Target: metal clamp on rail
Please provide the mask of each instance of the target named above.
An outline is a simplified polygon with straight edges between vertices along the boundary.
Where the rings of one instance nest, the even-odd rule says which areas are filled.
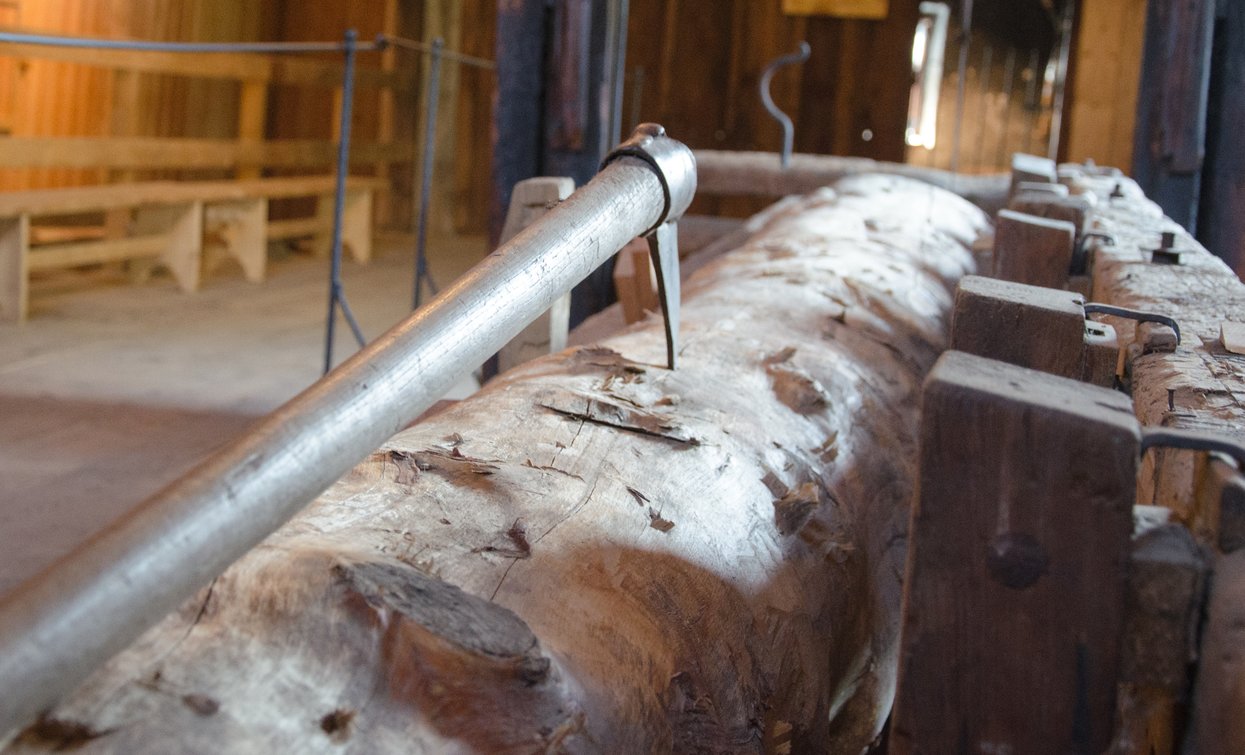
[[[680,314],[680,284],[677,223],[690,204],[696,190],[696,167],[694,154],[682,144],[667,137],[662,126],[651,122],[638,125],[630,137],[611,152],[602,163],[602,171],[618,159],[624,157],[638,158],[651,166],[661,183],[665,197],[665,206],[659,221],[642,235],[647,239],[656,276],[665,329],[668,367],[672,370],[676,368]]]
[[[662,265],[666,307],[677,318],[677,257],[672,224],[689,205],[696,181],[694,159],[689,148],[665,137],[660,126],[645,126],[611,157],[601,173],[442,291],[437,297],[280,408],[56,564],[0,600],[0,740],[56,704],[94,670],[254,547],[395,433],[410,424],[458,380],[494,354],[563,295],[638,235],[653,234]]]

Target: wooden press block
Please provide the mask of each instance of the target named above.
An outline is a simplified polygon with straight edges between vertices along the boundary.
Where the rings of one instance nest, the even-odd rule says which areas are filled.
[[[1015,153],[1012,158],[1012,167],[1011,190],[1015,192],[1019,183],[1026,182],[1057,183],[1057,167],[1054,161],[1044,157],[1023,153]]]
[[[918,483],[911,522],[902,629],[899,682],[890,735],[890,753],[1102,753],[1111,741],[1120,658],[1140,433],[1128,397],[1117,392],[951,350],[939,359],[924,385]]]
[[[1062,220],[1072,223],[1078,235],[1086,228],[1086,219],[1096,203],[1096,197],[1091,194],[1078,194],[1061,197],[1049,192],[1039,191],[1028,191],[1015,193],[1008,202],[1008,209],[1050,219]]]
[[[1245,546],[1245,478],[1230,462],[1211,456],[1199,461],[1196,479],[1195,509],[1201,514],[1200,518],[1210,522],[1210,535],[1216,541],[1220,551],[1228,554]]]
[[[1069,190],[1067,186],[1057,183],[1050,183],[1030,181],[1020,181],[1015,186],[1015,192],[1020,193],[1027,192],[1048,193],[1058,197],[1065,197],[1069,196]]]
[[[1063,288],[1068,280],[1076,234],[1076,226],[1066,221],[1044,218],[1011,210],[1000,210],[996,219],[993,274],[996,278],[1048,288]]]
[[[978,276],[967,276],[961,279],[955,295],[950,348],[1079,380],[1083,374],[1085,322],[1082,297],[1070,292]]]
[[[1213,567],[1214,573],[1203,630],[1188,735],[1180,752],[1201,755],[1245,752],[1245,663],[1245,550],[1218,556]]]
[[[1164,691],[1179,699],[1186,691],[1189,649],[1196,639],[1190,635],[1195,631],[1201,606],[1207,566],[1201,549],[1185,526],[1171,521],[1151,529],[1134,538],[1130,560],[1124,646],[1121,664],[1121,681]]]

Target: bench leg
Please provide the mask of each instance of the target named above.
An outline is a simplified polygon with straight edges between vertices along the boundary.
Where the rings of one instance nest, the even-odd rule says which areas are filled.
[[[372,226],[373,192],[369,189],[347,190],[345,198],[342,233],[343,246],[348,249],[352,258],[363,265],[370,261],[372,252]]]
[[[313,256],[320,258],[327,257],[331,252],[334,203],[334,194],[329,194],[320,195],[317,199],[315,216],[318,222],[318,229],[311,241],[310,250]]]
[[[225,252],[239,263],[247,280],[251,282],[262,282],[265,276],[267,253],[266,227],[267,219],[267,198],[209,204],[204,209],[205,232],[224,246]]]
[[[203,233],[203,205],[200,201],[181,205],[142,208],[136,214],[134,226],[137,235],[166,233],[167,242],[164,250],[158,257],[159,262],[170,270],[180,287],[185,291],[194,291],[198,289],[201,276]]]
[[[21,322],[25,320],[28,300],[28,289],[27,258],[29,247],[29,216],[23,215],[18,217],[0,219],[0,322]]]

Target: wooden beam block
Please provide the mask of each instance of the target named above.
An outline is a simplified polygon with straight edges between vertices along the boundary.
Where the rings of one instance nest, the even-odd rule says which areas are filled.
[[[1018,193],[1047,193],[1059,197],[1065,197],[1069,196],[1069,191],[1068,187],[1062,184],[1030,181],[1021,181],[1016,184],[1015,191]]]
[[[28,259],[30,228],[29,216],[24,214],[19,216],[0,218],[0,322],[23,322],[26,317],[28,302]]]
[[[1197,624],[1200,614],[1207,566],[1200,548],[1186,527],[1177,523],[1167,523],[1144,532],[1135,539],[1130,559],[1125,637],[1122,660],[1121,680],[1126,683],[1163,690],[1174,698],[1183,697],[1187,683],[1191,649],[1195,646]]]
[[[1001,210],[997,216],[994,247],[994,277],[1015,282],[1050,288],[1064,288],[1068,280],[1076,235],[1076,226],[1064,220],[1044,218],[1012,210]]]
[[[917,494],[912,517],[902,628],[900,678],[890,738],[891,753],[1007,752],[1012,755],[1057,752],[1101,753],[1110,743],[1119,670],[1139,439],[1130,401],[1121,393],[954,351],[942,355],[924,385]]]
[[[216,202],[205,205],[204,213],[205,237],[219,241],[227,254],[239,263],[247,280],[253,282],[262,282],[265,278],[267,254],[267,199],[260,198],[226,202]]]
[[[1085,319],[1082,296],[1070,292],[978,276],[966,276],[960,281],[955,294],[951,335],[951,348],[973,354],[1074,379],[1082,378],[1085,360]]]
[[[1198,519],[1206,524],[1207,534],[1216,544],[1222,553],[1231,553],[1245,546],[1245,477],[1229,462],[1214,456],[1208,455],[1199,460],[1195,475],[1194,510]]]
[[[1096,203],[1096,196],[1089,194],[1077,194],[1061,196],[1045,191],[1027,191],[1016,193],[1008,202],[1009,209],[1040,217],[1070,222],[1075,228],[1078,238],[1085,228],[1087,219]]]
[[[1121,349],[1117,331],[1109,324],[1086,319],[1084,336],[1085,348],[1084,368],[1081,377],[1082,381],[1102,387],[1114,388],[1118,374]]]
[[[1245,663],[1245,550],[1239,550],[1216,559],[1196,678],[1189,734],[1182,751],[1195,755],[1245,752]]]

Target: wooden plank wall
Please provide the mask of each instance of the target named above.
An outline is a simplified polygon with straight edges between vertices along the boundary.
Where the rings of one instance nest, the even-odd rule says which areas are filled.
[[[1131,168],[1138,87],[1144,41],[1147,0],[1082,0],[1080,7],[1080,28],[1074,52],[1077,63],[1072,85],[1067,158],[1075,163],[1091,159],[1100,164],[1118,167],[1128,172]]]

